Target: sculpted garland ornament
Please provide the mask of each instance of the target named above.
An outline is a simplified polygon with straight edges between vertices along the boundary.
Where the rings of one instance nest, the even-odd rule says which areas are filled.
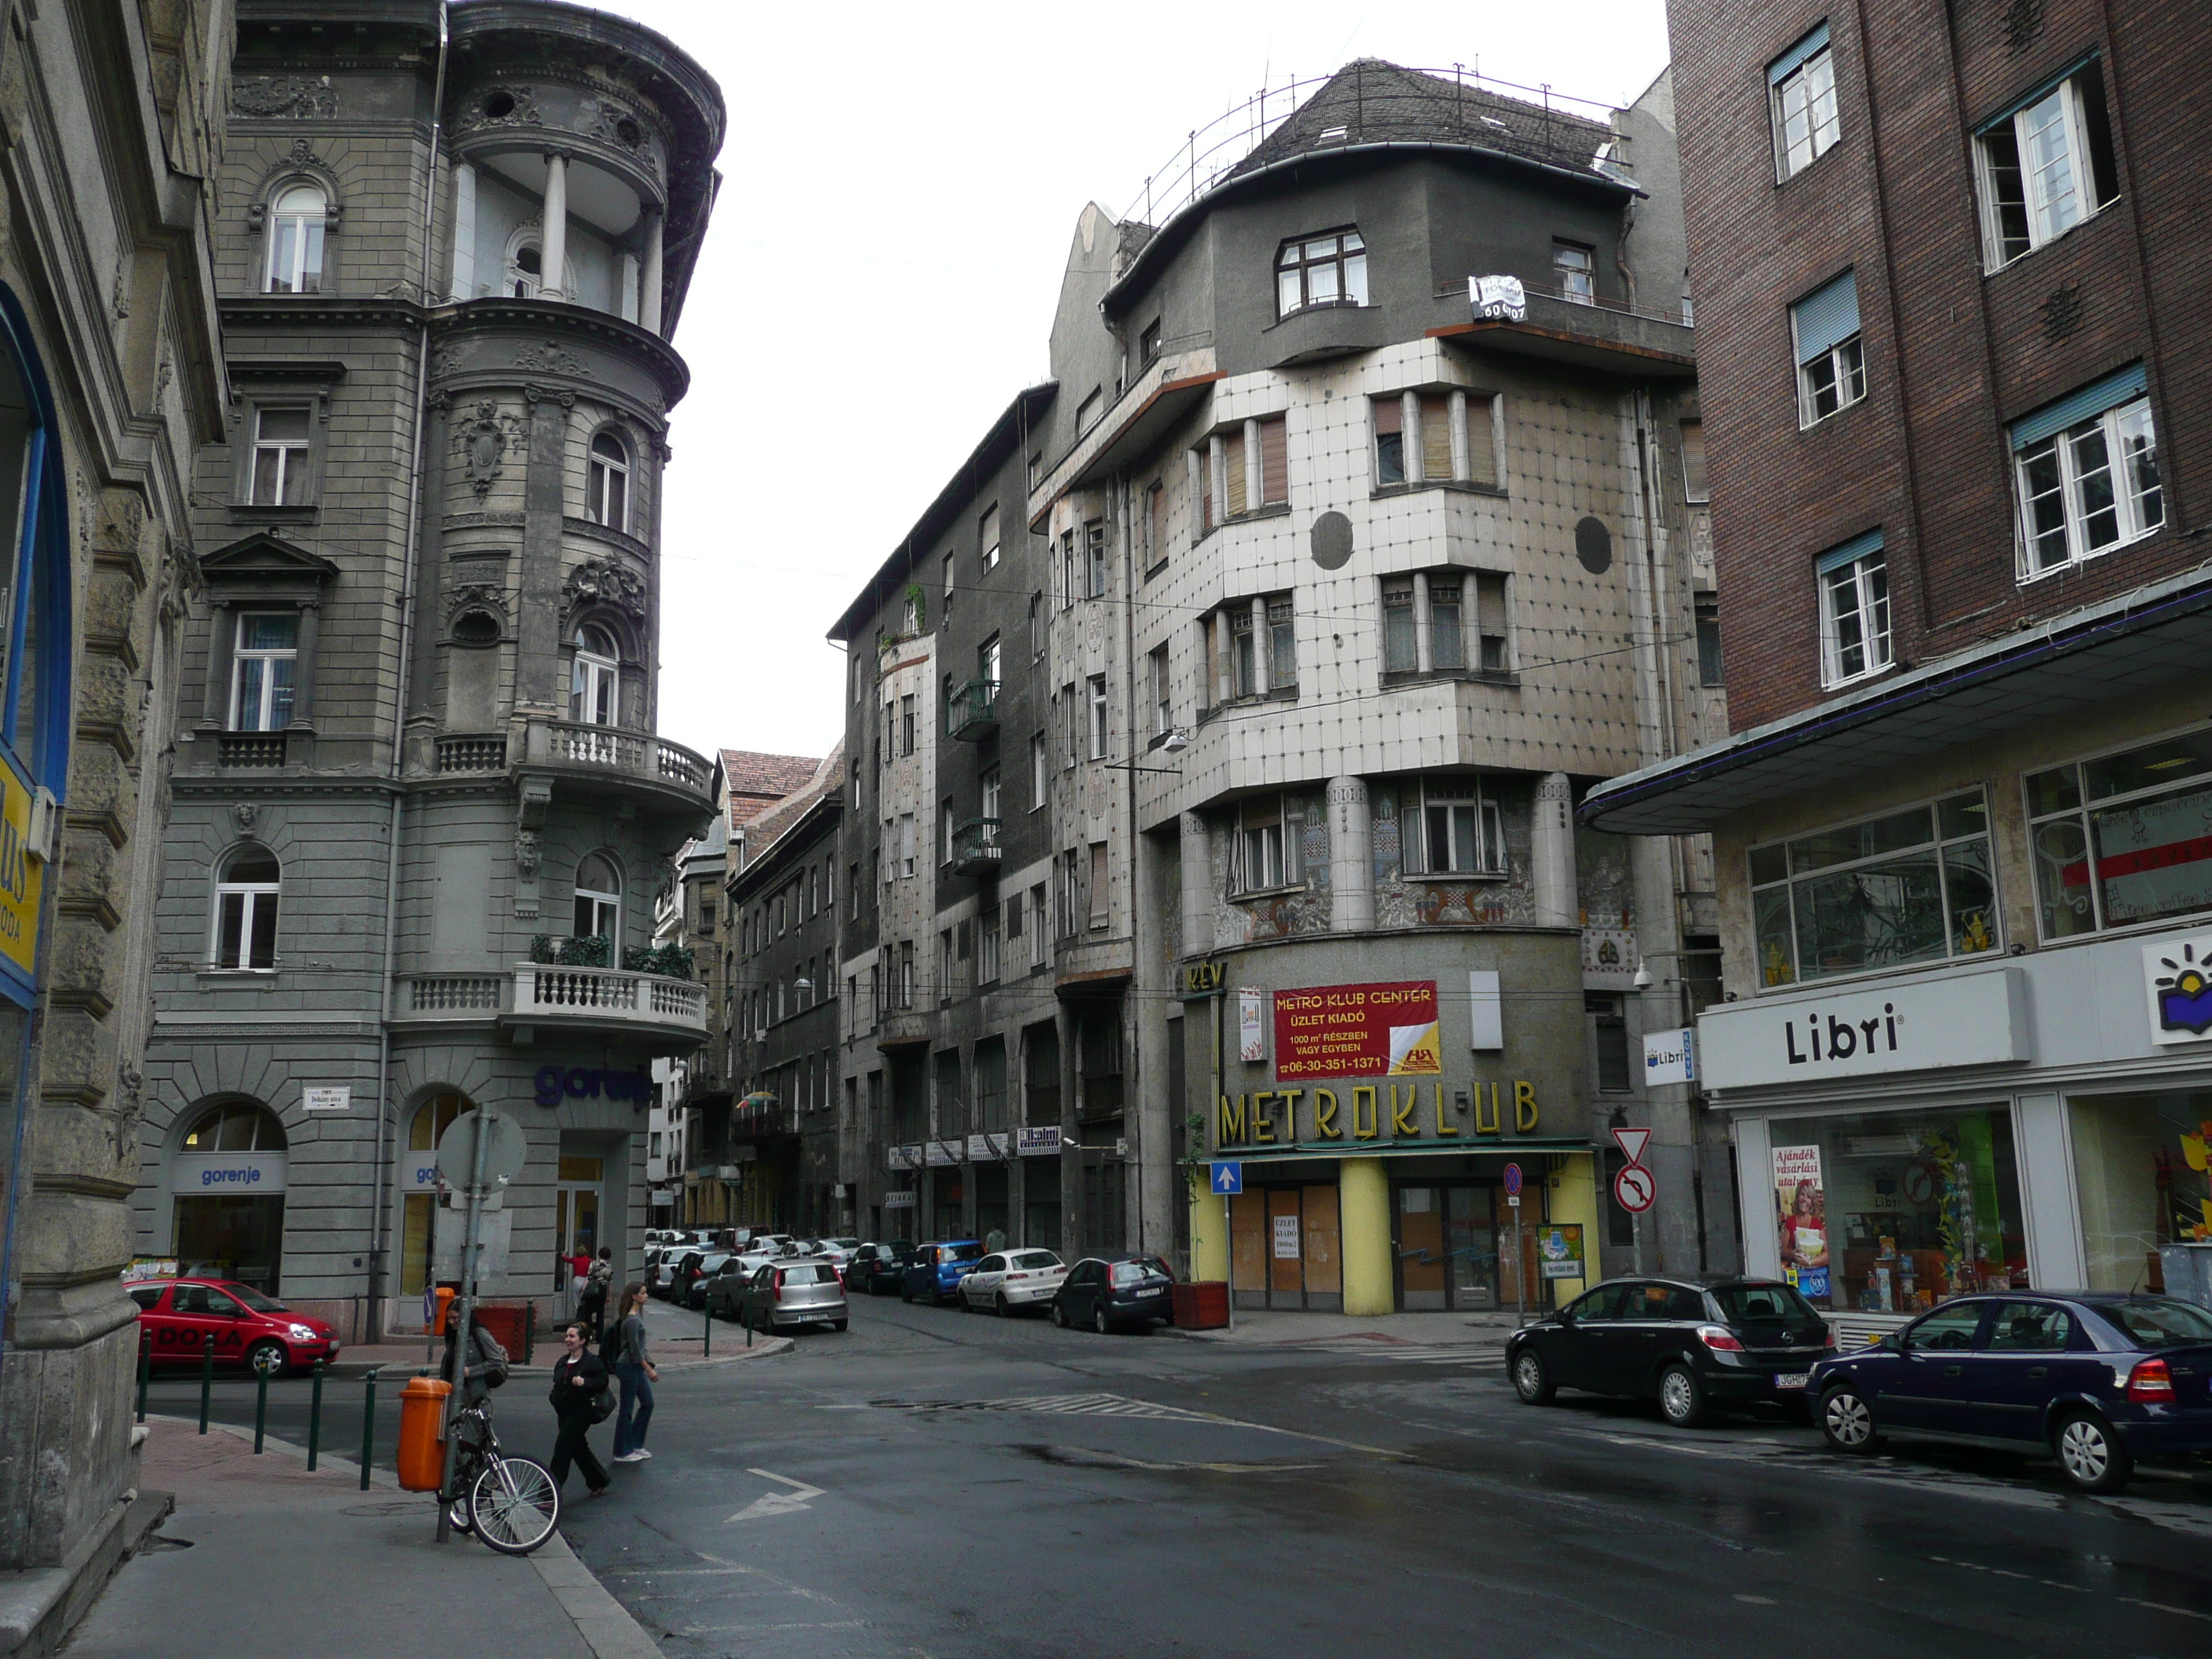
[[[338,114],[338,99],[327,76],[250,76],[237,81],[233,87],[232,106],[234,114],[252,118],[333,118]]]
[[[501,464],[509,442],[521,437],[520,417],[501,412],[495,402],[479,401],[454,427],[454,444],[469,472],[471,488],[479,499],[487,496],[501,471]]]
[[[572,570],[563,584],[563,594],[571,609],[588,602],[606,604],[641,622],[647,614],[647,583],[641,574],[614,561],[593,559],[584,562]]]

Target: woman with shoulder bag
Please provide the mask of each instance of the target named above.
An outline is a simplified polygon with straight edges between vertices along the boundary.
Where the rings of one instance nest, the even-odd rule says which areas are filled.
[[[617,1423],[613,1462],[643,1462],[653,1455],[643,1444],[653,1407],[653,1382],[657,1381],[658,1372],[647,1356],[643,1313],[648,1294],[643,1284],[635,1282],[625,1288],[619,1303],[616,1339],[619,1345],[614,1370],[620,1382],[620,1413]]]
[[[572,1462],[581,1470],[592,1498],[605,1496],[611,1483],[610,1477],[588,1443],[589,1429],[610,1413],[612,1405],[605,1368],[587,1346],[583,1325],[574,1322],[562,1331],[563,1358],[555,1364],[550,1400],[556,1416],[557,1433],[549,1469],[556,1488],[563,1486]]]

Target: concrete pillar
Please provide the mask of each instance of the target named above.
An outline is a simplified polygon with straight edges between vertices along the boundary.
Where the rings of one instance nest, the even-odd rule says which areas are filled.
[[[1416,572],[1413,576],[1416,635],[1416,667],[1418,672],[1425,673],[1431,672],[1434,666],[1431,626],[1429,580],[1425,573]]]
[[[1211,477],[1212,522],[1217,526],[1224,522],[1227,515],[1226,448],[1223,434],[1217,434],[1209,438],[1209,470]]]
[[[1535,924],[1540,927],[1568,927],[1578,925],[1571,784],[1564,773],[1546,774],[1535,787],[1532,822],[1531,871]]]
[[[1255,597],[1249,604],[1251,623],[1254,639],[1254,656],[1255,670],[1253,692],[1256,695],[1267,692],[1273,684],[1272,664],[1272,635],[1268,625],[1265,599]]]
[[[624,253],[620,256],[617,301],[618,313],[624,320],[635,322],[638,319],[640,262],[635,254]]]
[[[226,729],[229,726],[231,688],[234,668],[236,625],[235,613],[228,599],[216,599],[210,601],[210,642],[202,726],[216,729]]]
[[[1202,816],[1188,812],[1182,815],[1180,850],[1182,935],[1180,954],[1185,957],[1204,956],[1214,949],[1214,900],[1210,832]]]
[[[546,177],[544,198],[540,296],[562,301],[570,297],[564,291],[566,226],[566,157],[559,152],[550,152],[546,157]]]
[[[1233,635],[1230,613],[1225,608],[1215,613],[1212,620],[1214,643],[1213,658],[1215,674],[1215,707],[1225,704],[1236,695],[1233,655]]]
[[[1463,480],[1473,478],[1468,421],[1468,398],[1464,390],[1455,390],[1450,394],[1451,449],[1454,477]]]
[[[301,605],[298,627],[293,708],[289,727],[313,730],[314,688],[319,630],[319,600],[310,600]]]
[[[1343,1159],[1339,1165],[1340,1239],[1344,1312],[1353,1316],[1370,1316],[1395,1312],[1395,1291],[1389,1186],[1382,1158],[1371,1157]]]
[[[1262,465],[1259,420],[1247,419],[1243,425],[1245,507],[1248,513],[1256,510],[1264,501],[1264,469]]]
[[[455,165],[453,179],[453,243],[448,293],[453,301],[464,301],[476,296],[477,182],[475,167],[464,161]]]
[[[1407,391],[1401,395],[1403,465],[1407,480],[1410,483],[1424,482],[1425,477],[1423,464],[1423,446],[1421,441],[1419,399],[1417,392]]]
[[[657,335],[663,331],[663,272],[665,215],[656,209],[648,213],[646,245],[640,279],[641,288],[638,319],[642,327]]]
[[[1370,931],[1375,924],[1370,810],[1368,790],[1363,777],[1341,776],[1331,779],[1327,790],[1331,858],[1330,926],[1334,932]]]

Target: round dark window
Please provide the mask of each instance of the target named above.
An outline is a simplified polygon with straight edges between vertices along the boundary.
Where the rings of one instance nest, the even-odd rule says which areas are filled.
[[[474,646],[490,645],[497,642],[501,635],[498,620],[488,611],[472,610],[465,612],[453,622],[451,636],[457,643]]]
[[[1353,529],[1350,520],[1341,512],[1329,511],[1322,514],[1314,520],[1310,533],[1311,553],[1315,562],[1325,570],[1337,570],[1348,562],[1353,550]]]
[[[483,114],[489,120],[506,120],[514,113],[516,104],[513,95],[504,91],[495,91],[486,96],[482,106]]]
[[[641,144],[643,137],[641,130],[635,119],[625,117],[616,121],[614,131],[617,140],[625,146],[635,149]]]
[[[1576,550],[1577,559],[1585,569],[1594,574],[1606,573],[1612,562],[1612,539],[1607,526],[1594,516],[1585,516],[1577,522],[1575,530]]]

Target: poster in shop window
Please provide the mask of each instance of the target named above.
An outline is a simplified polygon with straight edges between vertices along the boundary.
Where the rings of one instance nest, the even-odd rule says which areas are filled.
[[[1300,1229],[1300,1218],[1293,1213],[1273,1216],[1273,1255],[1275,1260],[1293,1261],[1299,1259],[1301,1252]]]
[[[1825,1216],[1825,1191],[1822,1179],[1820,1150],[1818,1146],[1774,1146],[1772,1155],[1780,1253],[1784,1275],[1808,1299],[1820,1300],[1829,1296],[1829,1257]]]
[[[1329,986],[1275,992],[1276,1077],[1283,1081],[1381,1075],[1441,1075],[1442,1066],[1436,981]]]

